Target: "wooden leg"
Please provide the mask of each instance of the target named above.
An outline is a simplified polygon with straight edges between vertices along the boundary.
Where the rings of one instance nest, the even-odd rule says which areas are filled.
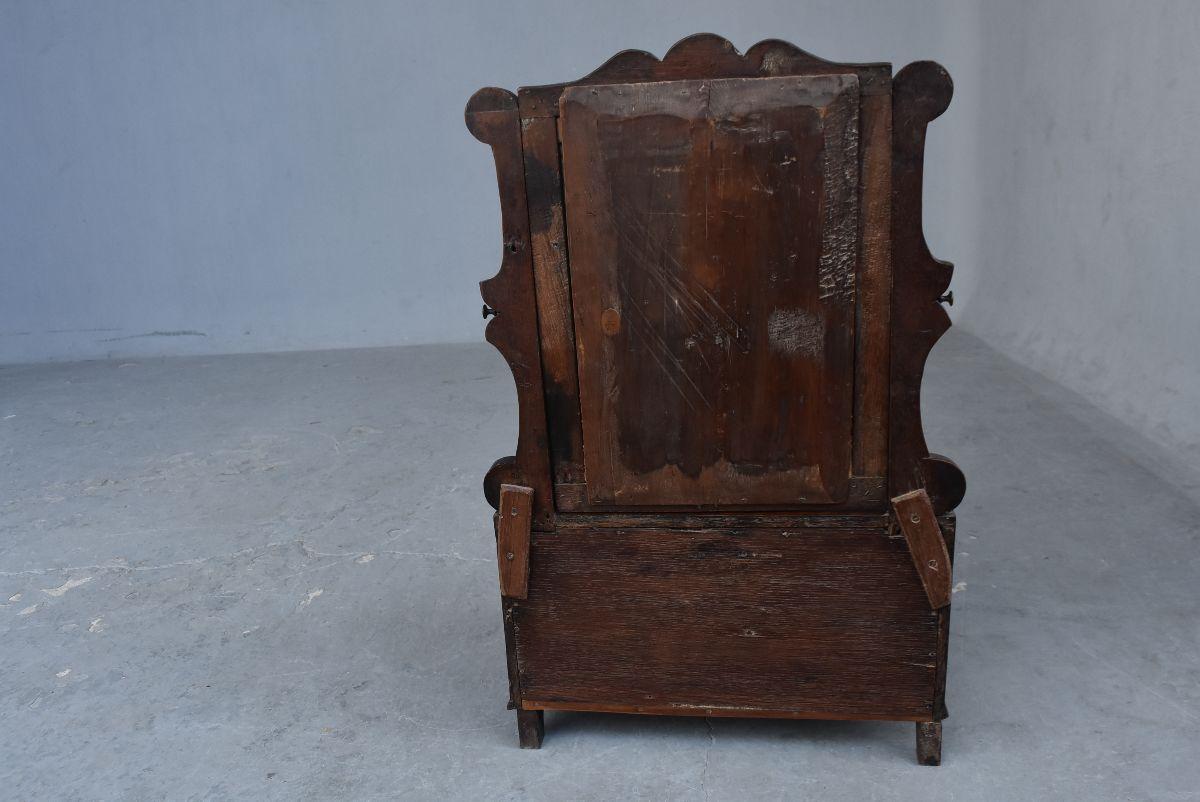
[[[916,748],[919,765],[940,766],[942,745],[942,722],[917,722],[916,727]]]
[[[525,710],[517,709],[517,714],[519,739],[521,748],[528,749],[537,749],[541,747],[544,734],[544,710]]]

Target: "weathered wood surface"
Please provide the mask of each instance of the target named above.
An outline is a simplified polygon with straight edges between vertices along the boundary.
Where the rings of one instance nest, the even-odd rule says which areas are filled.
[[[891,260],[891,95],[874,94],[862,98],[861,169],[860,256],[857,301],[857,351],[855,365],[854,448],[854,474],[863,477],[885,477],[887,472],[888,436],[889,371],[892,267]]]
[[[711,78],[799,76],[851,72],[858,76],[863,95],[890,94],[891,65],[886,63],[849,64],[826,61],[787,42],[775,39],[761,41],[741,54],[728,39],[710,33],[699,33],[682,39],[670,48],[661,60],[646,51],[628,50],[618,53],[590,74],[572,82],[521,88],[518,93],[522,118],[556,115],[562,89],[571,86],[642,82],[656,82]]]
[[[902,540],[877,529],[751,530],[691,530],[597,529],[538,533],[531,557],[529,599],[515,611],[518,658],[525,704],[594,705],[604,703],[673,710],[803,711],[819,717],[933,718],[938,615],[930,609]]]
[[[942,731],[942,724],[938,722],[918,722],[916,726],[916,745],[917,757],[919,765],[936,766],[941,764]]]
[[[563,160],[587,484],[591,503],[713,505],[834,503],[846,500],[851,472],[855,312],[858,239],[858,77],[844,75],[571,87],[562,94]]]
[[[544,713],[540,710],[517,709],[519,741],[521,748],[534,749],[540,749],[544,735]]]
[[[852,443],[853,465],[849,496],[838,506],[857,509],[885,508],[887,493],[860,492],[875,482],[885,482],[887,458],[887,361],[890,278],[889,248],[891,135],[890,64],[842,64],[826,61],[777,39],[761,42],[742,54],[721,37],[700,33],[676,43],[662,60],[641,51],[624,51],[591,74],[573,82],[521,89],[519,93],[538,306],[550,450],[558,511],[583,511],[602,508],[621,509],[622,505],[609,501],[594,506],[587,499],[573,322],[564,326],[563,319],[570,314],[570,255],[561,230],[570,213],[564,204],[558,142],[551,139],[558,123],[561,97],[569,88],[604,84],[754,77],[853,75],[858,79],[861,99],[859,169],[862,173],[856,338]],[[567,489],[579,487],[583,496]]]
[[[926,491],[922,488],[894,498],[892,503],[898,525],[905,538],[916,570],[920,578],[932,609],[939,609],[949,604],[952,584],[952,567],[947,547],[939,527],[933,507]]]
[[[527,595],[533,492],[531,488],[504,483],[501,487],[497,532],[497,555],[501,595],[512,599],[525,599]]]

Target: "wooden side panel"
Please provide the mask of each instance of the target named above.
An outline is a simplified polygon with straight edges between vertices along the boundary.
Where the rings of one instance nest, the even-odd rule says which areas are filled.
[[[514,610],[524,706],[735,715],[793,714],[814,717],[931,720],[937,679],[938,614],[931,611],[902,539],[879,529],[733,530],[564,530],[540,534],[532,558],[528,600]]]
[[[572,87],[562,93],[563,163],[588,500],[619,505],[737,505],[842,502],[849,496],[853,423],[855,309],[858,248],[858,78],[851,74],[788,78],[739,79]]]
[[[495,276],[479,283],[486,311],[489,306],[496,314],[486,327],[485,338],[503,355],[514,376],[519,408],[519,430],[515,456],[498,460],[484,479],[486,498],[498,499],[500,483],[518,483],[536,490],[535,520],[544,524],[552,520],[553,509],[541,367],[530,244],[528,211],[520,126],[515,95],[499,88],[484,88],[473,94],[464,112],[467,127],[476,138],[492,148],[499,188],[503,239],[501,268]]]
[[[504,484],[501,488],[497,533],[497,550],[501,595],[508,598],[525,599],[527,594],[533,491],[527,487]]]
[[[567,239],[563,206],[557,118],[540,117],[523,121],[523,141],[532,251],[550,453],[554,482],[558,484],[583,482],[583,454],[573,320],[570,293]]]

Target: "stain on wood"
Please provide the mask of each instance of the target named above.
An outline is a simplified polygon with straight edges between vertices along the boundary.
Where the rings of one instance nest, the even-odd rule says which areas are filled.
[[[858,80],[853,74],[791,78],[739,79],[571,87],[562,93],[563,163],[580,386],[586,481],[591,503],[703,505],[840,502],[848,496],[853,405],[854,323],[858,220]]]

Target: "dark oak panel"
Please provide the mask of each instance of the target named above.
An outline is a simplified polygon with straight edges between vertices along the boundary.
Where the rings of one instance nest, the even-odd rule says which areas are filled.
[[[572,87],[561,94],[563,162],[587,486],[590,502],[625,505],[831,503],[847,499],[851,469],[858,216],[858,79],[852,74],[807,77],[743,79]]]

